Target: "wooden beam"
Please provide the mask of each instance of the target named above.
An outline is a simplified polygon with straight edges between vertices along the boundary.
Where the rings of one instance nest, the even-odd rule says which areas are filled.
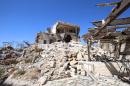
[[[108,6],[113,6],[114,5],[115,6],[119,3],[117,2],[111,2],[113,3],[108,3],[96,4],[96,6],[103,6],[101,7]]]
[[[130,24],[130,17],[126,17],[128,18],[121,18],[113,20],[108,26],[123,25],[128,24]],[[102,25],[102,21],[96,21],[92,22],[93,24],[94,25],[97,27],[103,26]]]
[[[116,5],[116,9],[115,7],[114,9],[105,20],[105,24],[102,25],[99,29],[94,35],[95,36],[96,36],[108,25],[115,19],[120,15],[128,8],[130,7],[130,0],[121,0],[117,6]]]
[[[112,29],[116,28],[114,29],[119,28],[130,28],[130,25],[120,25],[122,26],[118,25],[116,26],[109,26],[106,28],[110,29],[114,28]]]
[[[88,52],[88,60],[91,61],[90,52],[91,45],[90,40],[87,40],[87,44]]]

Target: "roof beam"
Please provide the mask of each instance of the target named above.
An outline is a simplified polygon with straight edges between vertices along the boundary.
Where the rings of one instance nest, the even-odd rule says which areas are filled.
[[[130,7],[130,0],[121,0],[118,4],[109,15],[105,20],[105,23],[103,24],[102,25],[99,29],[94,35],[95,36],[96,36],[108,25],[115,19],[120,15],[128,8]]]
[[[126,24],[130,24],[130,17],[126,17],[128,18],[120,18],[112,21],[108,26],[123,25]],[[95,25],[96,27],[100,27],[102,25],[102,21],[96,21],[91,23],[93,23],[93,25]]]

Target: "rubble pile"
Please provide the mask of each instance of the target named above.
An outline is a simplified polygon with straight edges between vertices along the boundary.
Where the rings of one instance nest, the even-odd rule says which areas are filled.
[[[115,57],[111,57],[111,53],[108,51],[106,51],[102,49],[99,47],[92,46],[90,51],[91,53],[90,52],[91,56],[91,61],[102,61],[103,62],[108,61],[106,62],[110,61],[114,61],[117,60],[113,58]]]
[[[7,46],[0,49],[0,64],[7,65],[12,64],[14,64],[19,63],[15,60],[22,55],[22,51],[24,50],[20,49],[15,49],[11,46]]]
[[[76,86],[75,83],[76,82],[77,82],[77,86],[86,86],[86,83],[88,83],[88,86],[95,85],[99,86],[103,84],[103,83],[107,84],[108,83],[107,79],[104,83],[104,81],[98,81],[101,83],[97,83],[99,78],[100,77],[95,78],[94,74],[90,71],[88,71],[82,66],[85,65],[81,63],[89,61],[88,60],[87,46],[79,43],[74,43],[72,42],[68,43],[58,42],[54,42],[56,43],[48,44],[39,44],[34,46],[30,46],[30,47],[24,49],[22,55],[15,60],[18,62],[16,65],[9,68],[8,69],[8,73],[9,77],[5,80],[4,84],[10,84],[14,86],[38,86],[43,86],[41,85],[50,86],[62,86],[66,83],[67,86]],[[94,54],[99,55],[101,58],[102,56],[103,55],[107,55],[107,53],[101,49],[100,49],[93,47],[92,51],[91,56],[94,56]],[[120,83],[115,81],[116,83],[113,84],[113,86]],[[104,79],[99,79],[102,80]]]

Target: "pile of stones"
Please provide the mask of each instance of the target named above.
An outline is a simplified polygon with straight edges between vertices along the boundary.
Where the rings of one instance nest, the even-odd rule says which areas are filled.
[[[102,83],[109,83],[106,81],[107,82],[101,81],[102,79],[98,80],[98,78],[95,78],[94,74],[90,71],[89,72],[84,68],[84,64],[80,64],[83,62],[85,62],[89,61],[87,47],[87,45],[83,45],[79,43],[75,43],[71,42],[70,43],[54,42],[56,43],[48,44],[36,44],[24,49],[23,51],[23,55],[22,55],[18,58],[17,59],[18,63],[14,66],[8,69],[8,73],[9,77],[5,80],[4,84],[9,84],[13,86],[44,86],[42,85],[49,86],[64,86],[62,85],[69,86],[100,86],[102,85],[103,86]],[[93,49],[91,49],[91,56],[95,56],[93,55],[95,54],[99,56],[102,57],[102,55],[106,55],[107,57],[107,52],[103,51],[102,49],[93,47]],[[120,86],[115,84],[112,86]],[[95,57],[90,57],[93,58]],[[52,84],[55,83],[57,84]],[[107,85],[110,86],[112,85]]]

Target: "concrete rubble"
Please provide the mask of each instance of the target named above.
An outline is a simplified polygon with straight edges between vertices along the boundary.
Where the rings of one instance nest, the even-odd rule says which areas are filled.
[[[87,49],[87,45],[83,45],[78,42],[62,43],[64,42],[54,42],[56,43],[48,44],[36,44],[29,47],[23,49],[22,51],[22,55],[17,56],[16,61],[18,62],[15,64],[11,64],[6,66],[5,69],[7,70],[6,75],[7,73],[8,77],[3,83],[4,84],[15,86],[64,86],[62,85],[67,86],[130,86],[127,84],[122,82],[121,80],[114,76],[113,78],[111,75],[111,77],[100,75],[98,75],[94,74],[94,69],[88,70],[87,69],[84,65],[85,62],[89,62],[88,60]],[[101,49],[102,48],[95,47],[93,46],[91,50],[91,57],[93,61],[98,61],[97,58],[98,57],[101,59],[105,58],[103,57],[104,55],[106,58],[109,57],[109,52],[107,52]]]

